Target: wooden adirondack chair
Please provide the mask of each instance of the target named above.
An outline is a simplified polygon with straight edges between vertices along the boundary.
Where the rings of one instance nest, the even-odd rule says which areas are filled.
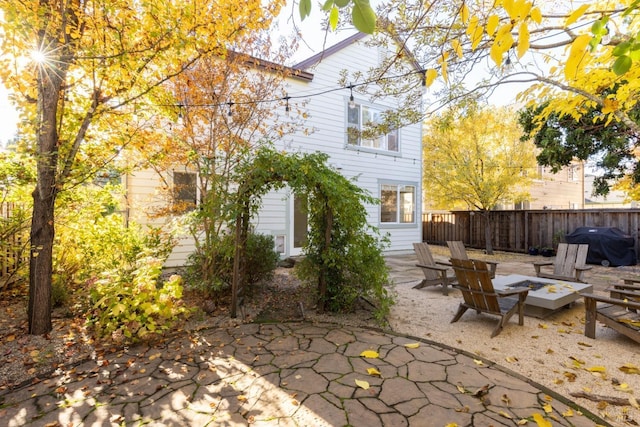
[[[414,250],[417,256],[418,262],[416,266],[421,268],[425,278],[417,285],[412,288],[419,289],[428,286],[442,285],[442,291],[445,296],[448,295],[448,286],[455,281],[455,275],[448,274],[450,268],[435,261],[427,243],[413,243]]]
[[[469,258],[466,252],[463,241],[446,241],[447,245],[451,253],[451,258],[454,259],[468,260]],[[490,275],[491,278],[495,278],[496,271],[497,267],[497,262],[487,261],[485,260],[489,267]]]
[[[487,264],[483,261],[477,260],[468,260],[450,259],[457,278],[458,284],[453,286],[462,292],[463,300],[460,304],[458,310],[451,323],[458,321],[468,308],[480,313],[485,313],[500,316],[499,322],[490,337],[494,337],[500,333],[510,318],[518,311],[519,325],[524,325],[524,303],[529,291],[527,287],[498,291],[494,289]],[[517,296],[517,298],[504,298],[509,296]]]
[[[585,270],[586,271],[592,268],[586,265],[586,260],[588,252],[588,244],[575,244],[559,243],[557,253],[554,261],[545,261],[533,262],[537,277],[551,278],[552,279],[579,282],[584,282],[583,278]],[[543,271],[541,267],[553,265],[553,272]]]
[[[617,284],[607,289],[610,293],[609,297],[585,293],[581,293],[585,301],[585,336],[596,339],[596,322],[599,321],[611,328],[639,343],[640,343],[640,288],[637,284],[639,280],[637,279],[626,278],[623,284]]]

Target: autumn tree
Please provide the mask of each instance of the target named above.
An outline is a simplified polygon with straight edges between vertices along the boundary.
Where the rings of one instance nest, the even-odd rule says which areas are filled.
[[[527,171],[536,167],[533,144],[521,140],[522,133],[513,110],[506,108],[482,108],[479,104],[472,102],[465,102],[436,115],[427,121],[423,143],[423,184],[424,198],[432,203],[434,207],[451,209],[457,207],[473,210],[485,215],[485,240],[487,254],[493,253],[489,218],[486,214],[500,203],[521,201],[525,199],[527,185],[530,181]]]
[[[0,45],[0,77],[11,92],[23,118],[20,134],[28,140],[37,163],[37,181],[33,194],[34,205],[32,214],[29,298],[29,333],[42,334],[51,330],[51,293],[52,251],[55,232],[54,208],[59,194],[91,176],[119,155],[122,149],[141,135],[149,137],[149,129],[144,133],[146,120],[157,112],[150,100],[158,88],[183,72],[203,55],[214,53],[224,56],[228,46],[243,35],[257,28],[268,28],[273,17],[279,12],[282,2],[220,2],[205,0],[201,2],[133,2],[125,0],[79,1],[32,0],[21,2],[3,0],[0,4],[4,17],[0,24],[3,35]]]
[[[612,182],[623,181],[629,190],[640,182],[640,169],[634,148],[638,145],[638,136],[622,122],[614,121],[608,124],[599,119],[603,116],[601,108],[596,106],[584,111],[579,117],[558,113],[547,114],[544,120],[539,119],[541,112],[547,108],[546,103],[535,107],[529,107],[519,112],[519,121],[525,133],[523,137],[528,140],[533,140],[538,149],[537,160],[539,164],[551,167],[553,172],[557,172],[563,167],[569,165],[576,159],[590,163],[602,173],[594,179],[594,195],[608,195]],[[640,123],[640,107],[636,105],[628,114],[633,121]]]
[[[188,214],[189,230],[195,245],[195,250],[190,259],[193,277],[208,290],[217,289],[230,277],[219,269],[233,265],[227,260],[220,262],[232,253],[233,241],[228,238],[238,215],[237,187],[245,178],[239,174],[237,166],[248,159],[260,146],[269,146],[272,141],[281,139],[295,130],[303,131],[304,103],[290,99],[286,91],[286,79],[295,71],[283,65],[288,60],[297,43],[275,45],[267,32],[254,32],[243,37],[237,44],[239,50],[229,51],[226,56],[209,55],[201,58],[166,87],[167,105],[172,108],[175,120],[164,138],[138,148],[138,155],[163,179],[168,203],[155,214]],[[176,203],[173,193],[177,187],[171,180],[171,173],[177,167],[194,175],[197,183],[198,207],[183,203]]]

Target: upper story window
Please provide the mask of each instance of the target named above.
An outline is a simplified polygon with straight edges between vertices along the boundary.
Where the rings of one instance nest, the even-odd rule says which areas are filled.
[[[355,103],[351,105],[347,104],[348,117],[347,124],[347,138],[348,144],[362,147],[395,152],[399,152],[398,135],[398,129],[394,129],[385,134],[377,135],[369,135],[370,130],[363,134],[367,127],[381,124],[383,121],[383,110],[370,106]]]

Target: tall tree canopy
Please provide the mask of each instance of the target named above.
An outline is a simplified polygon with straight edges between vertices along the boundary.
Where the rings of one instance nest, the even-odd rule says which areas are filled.
[[[4,17],[0,24],[3,37],[0,41],[0,77],[11,93],[22,115],[19,131],[37,159],[37,184],[33,193],[34,203],[31,231],[29,333],[41,334],[51,330],[51,274],[55,219],[54,209],[58,193],[84,180],[117,156],[126,145],[138,138],[148,137],[154,131],[146,123],[156,112],[153,101],[157,89],[186,70],[203,55],[214,54],[222,56],[245,34],[255,29],[268,28],[284,1],[263,2],[256,0],[241,2],[204,0],[197,2],[158,2],[119,0],[80,1],[40,0],[15,1],[3,0],[0,4]]]
[[[522,133],[513,111],[506,108],[482,108],[476,103],[465,103],[456,106],[428,120],[423,141],[423,152],[424,165],[423,179],[424,199],[431,202],[434,206],[448,208],[457,207],[487,212],[503,202],[518,202],[526,199],[527,185],[530,181],[528,171],[536,166],[532,143],[521,140]],[[485,233],[488,254],[492,252],[490,231],[487,226]]]

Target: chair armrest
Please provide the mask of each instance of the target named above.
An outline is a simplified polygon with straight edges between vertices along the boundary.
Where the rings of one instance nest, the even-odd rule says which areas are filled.
[[[609,287],[604,291],[608,291],[611,298],[624,299],[629,299],[637,301],[635,302],[640,302],[640,291],[623,289],[613,287]]]
[[[625,301],[621,299],[614,298],[598,295],[591,293],[580,293],[578,294],[586,299],[591,299],[596,301],[601,302],[612,304],[636,310],[640,310],[640,302],[636,302],[628,300],[629,301]]]
[[[541,272],[541,267],[553,265],[553,261],[537,261],[533,262],[533,264],[537,277]]]
[[[611,286],[616,289],[640,291],[640,285],[630,284],[615,284]]]
[[[424,268],[433,270],[438,271],[447,271],[448,269],[448,268],[444,266],[434,265],[429,265],[415,264],[416,267]]]

